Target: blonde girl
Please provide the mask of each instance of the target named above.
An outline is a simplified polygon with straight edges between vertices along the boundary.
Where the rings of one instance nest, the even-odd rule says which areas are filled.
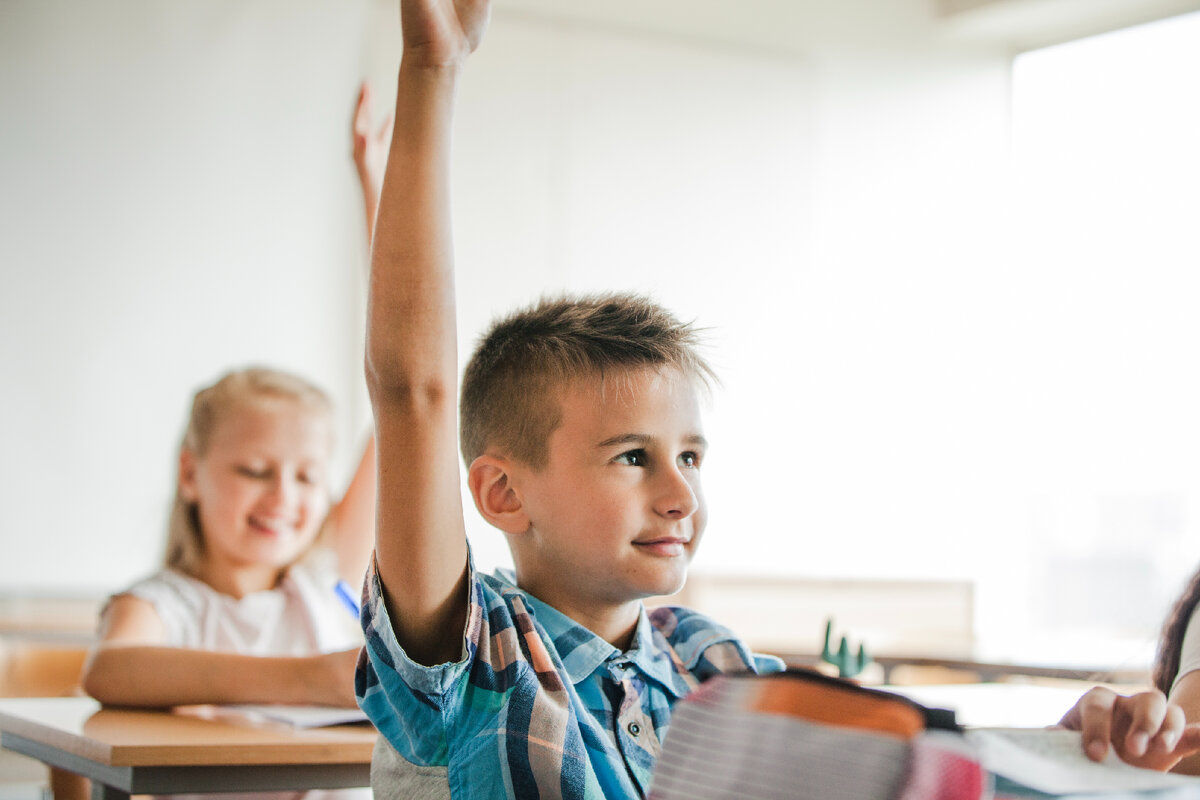
[[[334,590],[339,580],[360,586],[370,550],[374,500],[374,445],[369,445],[342,501],[330,505],[327,473],[332,444],[331,406],[323,392],[296,376],[256,367],[230,373],[196,395],[180,452],[177,494],[170,521],[164,569],[111,599],[101,617],[100,641],[85,670],[84,689],[102,702],[140,707],[204,703],[275,703],[353,705],[352,677],[361,637],[356,618]],[[326,541],[316,543],[323,526]]]
[[[276,370],[253,368],[232,371],[196,394],[179,453],[176,497],[168,525],[168,541],[162,570],[111,598],[101,614],[99,641],[84,668],[83,687],[101,702],[131,706],[163,706],[216,703],[266,703],[354,705],[353,672],[362,638],[358,620],[345,598],[357,596],[373,543],[375,488],[374,439],[369,442],[344,496],[335,502],[330,499],[328,467],[332,449],[332,407],[326,394],[302,378]],[[368,237],[372,235],[382,162],[391,128],[390,119],[374,134],[369,127],[370,94],[364,85],[354,116],[354,156],[364,197]],[[338,592],[339,581],[351,590]]]

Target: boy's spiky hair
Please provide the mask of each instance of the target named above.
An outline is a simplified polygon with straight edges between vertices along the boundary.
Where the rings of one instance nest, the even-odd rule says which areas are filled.
[[[548,298],[497,321],[482,338],[464,372],[460,405],[461,451],[467,466],[490,447],[499,448],[504,454],[536,469],[546,465],[548,439],[560,422],[559,397],[562,389],[577,379],[611,375],[623,370],[645,366],[675,368],[707,389],[715,379],[715,372],[699,353],[699,331],[647,297],[633,294],[601,294],[578,297]]]

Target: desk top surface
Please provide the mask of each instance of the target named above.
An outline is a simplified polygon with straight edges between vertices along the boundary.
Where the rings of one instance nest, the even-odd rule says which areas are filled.
[[[241,713],[207,705],[169,710],[103,708],[91,698],[0,698],[0,732],[14,735],[110,766],[169,766],[327,764],[369,763],[378,733],[367,723],[322,728],[294,729],[284,724],[261,721]]]

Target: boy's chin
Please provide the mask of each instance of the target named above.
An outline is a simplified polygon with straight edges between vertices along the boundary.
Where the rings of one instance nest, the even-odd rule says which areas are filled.
[[[641,599],[645,599],[655,597],[664,597],[676,594],[683,589],[686,582],[687,570],[683,569],[677,575],[667,576],[662,576],[662,578],[653,582],[653,585],[646,588]]]

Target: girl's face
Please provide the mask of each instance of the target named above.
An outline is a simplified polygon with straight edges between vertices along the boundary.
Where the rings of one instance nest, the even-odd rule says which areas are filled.
[[[236,570],[264,568],[280,570],[301,554],[313,541],[329,508],[326,471],[331,449],[331,423],[327,416],[286,398],[256,398],[236,404],[215,426],[206,453],[199,457],[185,449],[180,456],[180,493],[186,501],[196,503],[204,546],[204,572],[211,576],[230,575]]]

